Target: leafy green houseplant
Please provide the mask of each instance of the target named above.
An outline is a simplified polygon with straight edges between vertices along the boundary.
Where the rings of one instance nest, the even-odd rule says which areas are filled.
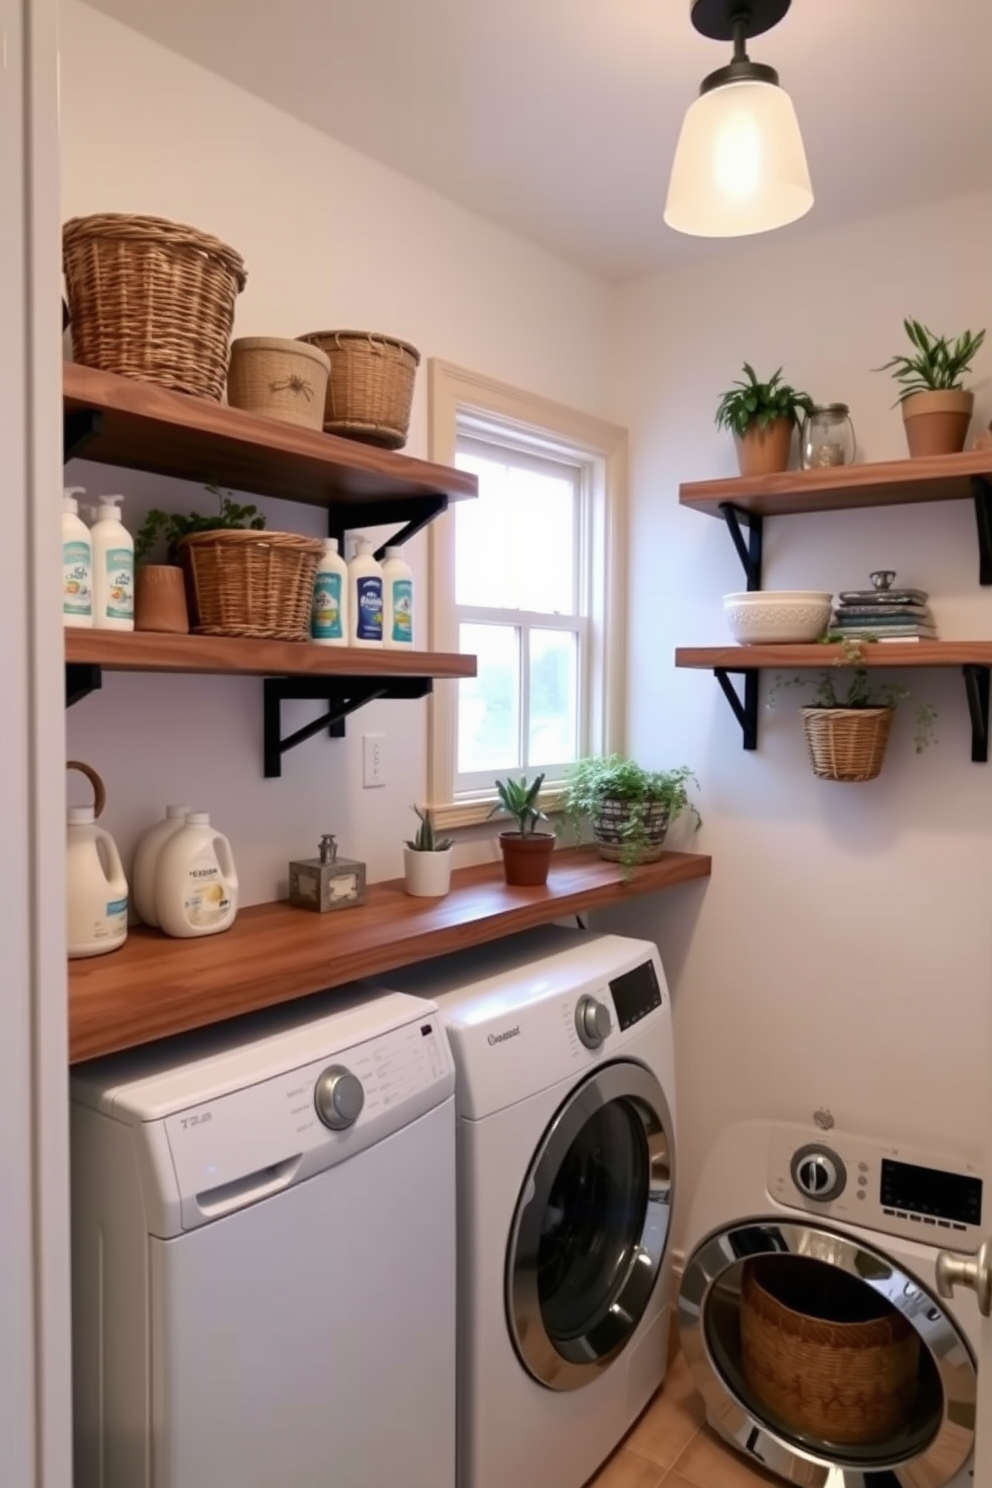
[[[418,818],[418,827],[414,838],[406,840],[404,851],[405,892],[413,897],[442,897],[450,891],[453,840],[437,834],[430,808],[413,805],[412,809]]]
[[[897,403],[901,406],[910,456],[921,457],[960,452],[964,447],[973,410],[974,394],[964,388],[963,380],[985,339],[985,329],[975,332],[968,330],[953,338],[936,335],[919,321],[907,317],[903,323],[911,348],[910,354],[897,354],[876,371],[889,371],[899,387]]]
[[[562,806],[564,820],[577,835],[584,822],[589,819],[601,858],[623,863],[626,868],[660,859],[669,825],[685,812],[689,815],[696,830],[701,824],[700,814],[689,796],[689,783],[699,786],[694,774],[686,765],[668,770],[648,770],[626,756],[615,754],[583,759],[570,766],[565,778]]]
[[[744,378],[736,380],[720,398],[715,417],[716,426],[734,434],[740,472],[745,477],[777,472],[788,468],[793,427],[813,411],[811,396],[782,381],[781,367],[765,382],[760,381],[752,365],[746,362],[743,366]]]
[[[488,815],[506,814],[516,821],[516,830],[500,831],[499,838],[507,885],[538,886],[546,883],[555,842],[555,834],[536,830],[538,823],[547,819],[539,804],[539,796],[546,776],[542,773],[529,783],[526,776],[495,781],[498,800]]]

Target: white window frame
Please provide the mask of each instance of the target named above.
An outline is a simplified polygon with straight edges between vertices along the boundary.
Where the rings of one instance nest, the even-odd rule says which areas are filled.
[[[586,664],[580,680],[580,755],[623,750],[625,701],[627,525],[626,516],[627,432],[621,427],[440,360],[428,360],[429,457],[436,463],[455,466],[459,436],[569,462],[584,470],[583,522],[580,540],[585,581]],[[496,798],[494,787],[456,792],[457,683],[438,682],[430,701],[428,715],[428,797],[438,826],[446,830],[485,821]],[[430,578],[429,641],[432,651],[459,651],[459,618],[454,601],[454,515],[449,512],[432,523],[429,532]],[[508,623],[553,626],[555,617],[507,611]],[[556,795],[552,790],[544,800],[545,809],[555,809]],[[487,619],[499,619],[501,612],[488,612]]]

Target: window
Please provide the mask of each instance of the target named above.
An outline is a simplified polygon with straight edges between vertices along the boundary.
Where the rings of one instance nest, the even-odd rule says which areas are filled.
[[[492,782],[505,773],[545,774],[549,804],[568,764],[583,755],[619,747],[623,648],[623,487],[626,435],[621,429],[436,361],[430,363],[431,458],[472,471],[479,479],[479,500],[459,502],[431,528],[431,648],[467,652],[478,656],[478,678],[456,684],[440,684],[432,701],[430,796],[440,826],[483,820],[495,795]]]

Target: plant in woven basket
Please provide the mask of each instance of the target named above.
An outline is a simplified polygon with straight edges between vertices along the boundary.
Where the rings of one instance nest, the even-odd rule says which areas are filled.
[[[215,483],[209,483],[203,488],[217,500],[218,512],[211,514],[192,512],[185,514],[152,509],[148,512],[135,538],[135,563],[151,562],[156,551],[161,552],[163,542],[167,563],[179,565],[178,544],[184,536],[202,532],[229,529],[264,530],[266,519],[253,504],[241,505],[233,501],[231,492],[223,493]]]
[[[453,839],[436,835],[430,808],[421,808],[413,804],[412,809],[420,820],[415,838],[406,840],[406,847],[415,852],[432,853],[440,853],[448,851],[453,845]]]
[[[694,773],[686,766],[657,771],[648,770],[629,758],[615,753],[607,756],[589,757],[570,766],[565,777],[562,801],[563,823],[569,825],[577,837],[585,820],[591,820],[594,839],[603,858],[620,862],[628,869],[640,862],[656,860],[661,856],[663,841],[673,820],[687,812],[696,831],[701,824],[701,817],[687,790],[690,783],[699,786]]]

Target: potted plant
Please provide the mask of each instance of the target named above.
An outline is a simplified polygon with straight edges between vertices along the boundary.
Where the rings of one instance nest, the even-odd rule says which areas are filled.
[[[912,347],[912,355],[897,354],[876,371],[890,371],[901,388],[897,401],[901,406],[910,457],[933,456],[960,452],[964,447],[974,404],[974,394],[963,387],[963,379],[985,338],[985,329],[975,333],[966,330],[954,340],[935,335],[917,320],[905,319],[903,325]]]
[[[495,784],[499,799],[489,815],[504,813],[516,819],[517,829],[499,832],[506,884],[516,886],[538,886],[546,883],[556,839],[553,833],[535,831],[537,823],[547,819],[537,804],[545,776],[541,772],[530,785],[523,775],[518,782],[509,776],[505,781],[497,780]]]
[[[206,515],[195,512],[184,514],[152,509],[148,512],[135,538],[135,625],[138,630],[186,634],[190,628],[189,613],[196,617],[195,595],[181,561],[181,540],[190,535],[209,531],[245,529],[259,531],[265,529],[265,519],[254,505],[240,505],[212,483],[203,488],[218,500],[218,512]],[[156,556],[164,556],[165,562],[153,561]]]
[[[793,428],[813,411],[813,401],[807,393],[798,391],[781,380],[782,367],[766,382],[759,381],[753,367],[745,361],[743,365],[744,380],[739,379],[721,396],[715,417],[716,427],[728,429],[734,436],[741,476],[757,476],[787,470],[789,463]]]
[[[563,816],[576,833],[587,818],[592,824],[593,837],[602,858],[629,867],[659,860],[670,824],[685,811],[689,813],[697,830],[702,821],[688,794],[688,783],[698,784],[692,771],[686,766],[656,771],[646,769],[630,758],[615,753],[607,756],[584,758],[568,768],[564,784]]]
[[[450,838],[437,836],[429,807],[422,809],[414,804],[412,808],[420,821],[415,837],[407,840],[404,849],[405,892],[415,897],[444,897],[450,890],[453,842]]]

